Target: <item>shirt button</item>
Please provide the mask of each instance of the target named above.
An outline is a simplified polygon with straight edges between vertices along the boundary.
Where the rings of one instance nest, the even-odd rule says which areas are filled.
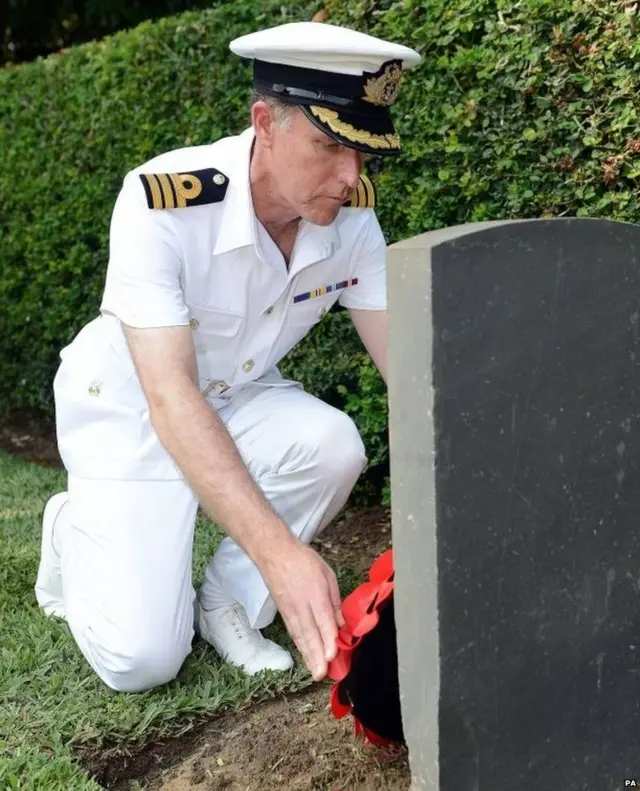
[[[242,367],[243,371],[247,373],[251,372],[255,365],[254,361],[250,359],[245,362]]]
[[[189,323],[190,327],[195,330],[199,327],[199,323],[198,319],[194,318],[190,318]]]
[[[268,316],[271,315],[274,309],[274,307],[273,306],[269,306],[264,312],[264,315]]]

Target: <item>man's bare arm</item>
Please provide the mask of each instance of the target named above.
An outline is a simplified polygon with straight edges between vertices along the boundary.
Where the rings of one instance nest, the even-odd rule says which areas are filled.
[[[204,508],[215,521],[238,542],[259,567],[268,562],[271,548],[278,543],[290,544],[294,540],[287,527],[277,515],[249,473],[227,429],[199,391],[197,365],[189,326],[139,330],[127,327],[125,332],[140,381],[149,405],[151,422],[161,442],[177,463]]]
[[[204,509],[243,549],[260,570],[292,636],[317,681],[326,674],[326,662],[335,656],[336,623],[341,624],[340,599],[335,576],[316,553],[293,536],[252,478],[223,422],[199,391],[197,364],[190,327],[175,327],[141,330],[125,326],[125,333],[140,381],[149,405],[151,422],[161,442],[181,469]]]
[[[387,383],[388,324],[388,311],[363,310],[359,309],[350,309],[350,316],[359,336],[381,375],[384,382]]]

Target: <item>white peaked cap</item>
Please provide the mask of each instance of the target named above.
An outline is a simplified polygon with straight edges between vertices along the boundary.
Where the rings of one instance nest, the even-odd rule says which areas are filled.
[[[422,57],[415,51],[405,46],[384,40],[347,28],[326,23],[308,22],[294,22],[244,35],[232,41],[230,47],[232,52],[242,57],[301,68],[307,68],[359,76],[364,72],[376,72],[386,61],[401,60],[404,69],[416,66]]]
[[[254,85],[260,92],[286,103],[298,105],[310,121],[325,133],[345,146],[376,155],[391,155],[399,153],[401,144],[388,108],[396,101],[403,70],[417,65],[421,59],[419,53],[408,47],[336,25],[312,22],[293,22],[248,34],[231,41],[230,48],[233,53],[252,60]]]

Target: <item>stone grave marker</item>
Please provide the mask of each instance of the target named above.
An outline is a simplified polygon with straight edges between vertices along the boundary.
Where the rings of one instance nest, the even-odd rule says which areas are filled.
[[[640,227],[604,220],[567,218],[474,224],[428,233],[389,246],[390,363],[389,384],[393,541],[396,570],[395,610],[403,719],[415,789],[459,791],[609,791],[640,786]]]

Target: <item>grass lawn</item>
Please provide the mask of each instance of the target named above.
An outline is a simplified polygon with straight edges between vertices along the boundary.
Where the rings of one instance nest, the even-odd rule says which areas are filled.
[[[124,749],[129,745],[182,734],[198,720],[217,711],[239,709],[249,702],[304,688],[312,683],[299,658],[296,668],[286,676],[269,674],[251,680],[230,666],[221,664],[210,646],[199,642],[175,681],[159,689],[135,695],[112,692],[97,679],[77,649],[64,622],[44,617],[38,610],[33,589],[39,556],[40,516],[48,496],[65,488],[65,476],[60,470],[35,466],[0,450],[0,791],[93,791],[100,788],[72,758],[85,745]],[[197,525],[194,558],[194,582],[199,585],[206,564],[221,537],[212,523],[202,519]],[[344,594],[357,583],[349,571],[337,569]],[[276,624],[266,632],[292,646],[282,627]]]

